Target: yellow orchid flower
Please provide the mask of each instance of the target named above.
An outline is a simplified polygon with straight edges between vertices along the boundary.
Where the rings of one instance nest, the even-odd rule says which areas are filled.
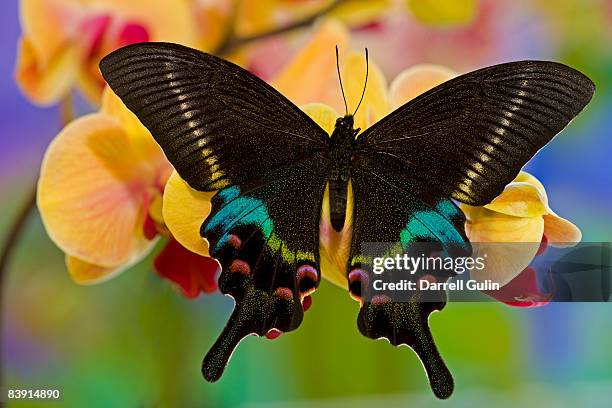
[[[146,129],[111,91],[107,90],[104,94],[100,111],[80,118],[67,125],[50,144],[43,161],[38,186],[37,202],[45,228],[53,241],[65,252],[68,270],[75,283],[92,284],[107,280],[139,261],[152,250],[157,234],[171,239],[164,222],[161,209],[163,189],[172,169],[160,148]],[[200,288],[210,292],[217,287],[204,272],[214,276],[218,267],[215,261],[195,258],[183,259],[168,269],[169,264],[180,258],[176,244],[172,241],[155,261],[159,273],[181,285],[184,295],[192,297],[197,296]],[[201,267],[200,278],[191,266],[195,262]]]
[[[521,172],[514,181],[507,185],[503,192],[490,203],[482,207],[473,207],[462,203],[461,207],[467,217],[466,232],[471,242],[478,244],[480,251],[487,254],[487,266],[485,270],[471,272],[471,278],[483,281],[489,279],[503,286],[507,284],[529,265],[540,249],[542,243],[558,247],[573,246],[581,240],[581,231],[571,222],[557,215],[550,209],[546,192],[540,181],[527,172]]]
[[[168,41],[191,44],[195,37],[194,21],[187,0],[170,1],[120,0],[20,0],[20,14],[22,33],[19,43],[16,67],[16,79],[24,94],[36,104],[49,105],[57,102],[75,87],[92,103],[97,104],[101,97],[104,84],[98,69],[99,60],[112,50],[131,43],[146,41]]]

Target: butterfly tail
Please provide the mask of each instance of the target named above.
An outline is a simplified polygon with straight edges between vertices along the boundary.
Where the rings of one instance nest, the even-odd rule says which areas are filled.
[[[428,323],[428,317],[431,312],[442,308],[445,303],[431,302],[420,302],[414,299],[407,302],[393,302],[388,299],[372,298],[370,302],[363,302],[358,318],[358,328],[364,336],[374,339],[386,338],[394,346],[406,345],[413,349],[420,359],[426,372],[432,390],[439,399],[447,399],[452,394],[454,387],[454,379],[438,351],[430,331]]]

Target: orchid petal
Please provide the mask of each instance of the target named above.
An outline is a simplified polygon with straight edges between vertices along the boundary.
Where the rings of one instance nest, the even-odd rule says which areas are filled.
[[[485,256],[485,270],[471,270],[471,278],[480,281],[491,280],[503,286],[509,282],[531,263],[539,248],[544,230],[544,222],[543,217],[526,218],[509,216],[480,207],[461,206],[468,219],[466,226],[466,232],[470,241],[475,244],[475,256]]]
[[[115,267],[106,267],[89,263],[79,258],[68,255],[65,256],[65,261],[69,274],[74,282],[81,285],[91,285],[104,282],[113,278],[140,262],[153,248],[157,241],[156,239],[148,242],[147,246],[144,250],[134,253],[131,259],[120,265]]]
[[[493,211],[512,216],[521,217],[534,217],[541,216],[549,212],[546,202],[546,197],[542,195],[539,189],[532,184],[525,182],[513,182],[505,187],[503,192],[490,203],[483,207]]]
[[[394,109],[399,107],[423,93],[453,78],[456,74],[454,71],[442,66],[431,64],[420,64],[401,72],[393,81],[390,86],[390,103]]]
[[[164,154],[161,148],[155,141],[151,134],[142,124],[135,114],[130,111],[116,94],[107,86],[103,94],[100,112],[105,113],[117,119],[126,133],[130,138],[130,142],[134,145],[138,155],[134,160],[139,160],[143,163],[153,168],[167,167],[167,171],[166,178],[171,173],[171,167]]]
[[[207,293],[211,293],[217,290],[217,276],[220,270],[220,265],[215,259],[205,256],[201,256],[183,247],[175,240],[170,240],[156,257],[154,261],[154,266],[159,275],[175,283],[178,287],[183,295],[188,298],[196,298],[202,292]]]
[[[544,203],[548,206],[548,200],[546,190],[543,184],[535,177],[529,173],[522,170],[512,182],[523,182],[528,183],[532,185],[537,188],[541,196],[545,199]]]
[[[551,211],[550,213],[544,216],[544,234],[548,240],[549,244],[554,247],[571,247],[582,240],[582,235],[581,231],[578,227],[568,220],[559,216]]]
[[[338,286],[343,288],[347,288],[347,281],[346,268],[348,264],[351,243],[353,224],[353,202],[354,198],[352,184],[349,183],[347,194],[347,210],[344,227],[340,232],[336,231],[331,224],[329,200],[329,187],[326,187],[322,203],[322,207],[320,219],[319,244],[320,261],[321,273],[324,278]]]
[[[68,93],[70,87],[77,76],[78,58],[76,50],[72,47],[66,47],[45,61],[39,58],[29,38],[24,36],[19,42],[15,76],[17,83],[25,95],[35,103],[42,106],[51,105]]]
[[[226,34],[226,28],[230,18],[230,10],[224,2],[210,2],[195,2],[193,12],[196,22],[196,26],[198,30],[198,48],[204,50],[211,50],[218,46],[223,40]]]
[[[155,174],[139,161],[133,159],[137,154],[129,138],[115,119],[103,114],[92,114],[76,120],[63,129],[50,145],[43,160],[38,186],[38,205],[43,222],[51,239],[66,253],[89,263],[106,267],[118,267],[149,248],[150,242],[144,237],[143,228],[148,190],[155,180]]]
[[[68,48],[69,39],[66,30],[58,29],[59,28],[68,26],[70,20],[76,17],[72,11],[76,5],[74,1],[66,1],[42,0],[20,0],[19,5],[20,21],[24,36],[28,39],[29,46],[37,61],[39,61],[41,67],[45,67],[49,65],[54,58],[64,49]]]
[[[510,306],[531,308],[534,307],[539,307],[549,304],[552,297],[550,293],[546,293],[541,290],[538,285],[538,272],[532,267],[528,267],[522,271],[513,279],[507,284],[502,287],[498,290],[485,291],[486,294]]]
[[[162,211],[164,220],[166,225],[173,236],[180,244],[191,251],[200,255],[209,256],[209,244],[207,240],[200,235],[200,227],[211,211],[212,206],[210,201],[216,192],[201,192],[193,189],[179,176],[177,172],[173,172],[168,181],[164,190]]]
[[[334,20],[326,20],[318,28],[309,42],[298,54],[282,71],[273,82],[274,87],[293,102],[298,105],[315,102],[323,102],[337,110],[341,108],[344,110],[337,79],[336,58],[333,50],[336,45],[342,50],[347,48],[349,37],[347,29],[341,24]]]
[[[122,0],[105,0],[98,8],[98,12],[102,11],[116,16],[120,16],[123,21],[137,23],[146,28],[149,34],[151,41],[163,41],[179,43],[186,45],[193,45],[196,38],[196,29],[192,13],[191,2],[182,0],[178,1]]]
[[[335,127],[336,120],[340,115],[331,107],[327,105],[320,103],[311,103],[300,107],[305,113],[330,135],[331,135]]]
[[[89,263],[75,257],[67,255],[65,258],[65,262],[69,273],[73,281],[82,285],[88,285],[100,283],[111,279],[119,274],[126,269],[123,265],[116,267],[106,267]]]

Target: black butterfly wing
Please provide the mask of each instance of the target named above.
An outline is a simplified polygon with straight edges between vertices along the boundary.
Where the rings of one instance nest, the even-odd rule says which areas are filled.
[[[220,377],[232,352],[241,339],[250,334],[264,335],[272,328],[284,331],[296,329],[303,317],[302,300],[319,284],[319,217],[329,161],[321,154],[328,135],[303,112],[265,82],[234,64],[180,45],[161,43],[142,43],[123,48],[104,58],[100,65],[103,75],[113,90],[150,131],[182,178],[193,188],[204,191],[221,190],[213,199],[211,214],[202,225],[201,235],[209,240],[211,253],[223,265],[219,285],[222,292],[231,295],[236,301],[235,309],[226,327],[205,358],[202,371],[207,380],[214,381]]]
[[[218,379],[238,342],[248,335],[254,333],[262,336],[274,329],[284,332],[297,328],[302,321],[303,313],[302,300],[318,286],[320,280],[318,247],[320,210],[327,177],[327,159],[318,156],[312,160],[269,174],[273,180],[264,184],[249,182],[223,189],[213,198],[211,214],[202,226],[202,235],[209,239],[212,256],[218,259],[222,266],[222,273],[219,279],[220,291],[235,298],[236,305],[230,320],[203,361],[203,374],[207,380],[214,381]]]
[[[423,187],[435,184],[448,196],[470,205],[485,205],[501,193],[506,185],[515,177],[526,162],[568,124],[589,102],[596,88],[591,80],[578,71],[559,63],[538,61],[519,61],[492,66],[462,75],[438,86],[407,103],[361,134],[363,145],[361,153],[401,163]]]
[[[348,272],[349,288],[354,293],[370,287],[363,283],[376,278],[370,273],[372,257],[409,252],[418,242],[437,242],[457,253],[463,247],[469,253],[469,246],[464,231],[464,217],[451,198],[473,205],[484,205],[497,196],[533,155],[559,132],[586,106],[594,93],[594,85],[586,76],[566,66],[550,62],[523,61],[488,67],[453,79],[423,94],[396,110],[359,136],[359,145],[351,175],[355,195],[354,226]],[[393,345],[408,344],[418,353],[427,371],[432,388],[438,397],[449,397],[453,387],[452,377],[438,354],[427,324],[428,314],[445,306],[446,296],[442,290],[429,293],[427,301],[422,301],[423,293],[417,291],[408,299],[401,301],[361,294],[362,304],[358,319],[359,330],[370,338],[386,337]],[[389,242],[389,247],[367,249],[370,242]],[[423,270],[407,278],[414,281],[423,277]],[[443,281],[445,276],[437,276],[437,281]]]
[[[302,111],[268,84],[235,64],[197,50],[171,43],[139,43],[122,48],[106,56],[100,63],[101,74],[113,90],[150,131],[180,175],[194,189],[205,191],[216,190],[252,179],[265,179],[269,170],[293,165],[297,161],[308,160],[319,150],[325,148],[326,133]]]
[[[423,255],[430,256],[435,251],[450,257],[465,256],[472,251],[464,230],[465,217],[459,208],[449,199],[442,196],[438,190],[420,190],[410,174],[399,168],[390,168],[388,163],[365,157],[359,157],[351,174],[351,181],[356,199],[353,216],[353,230],[348,271],[349,289],[353,297],[359,298],[362,304],[358,318],[358,328],[362,334],[373,339],[386,338],[393,345],[408,345],[417,353],[424,365],[433,391],[440,398],[447,398],[453,390],[453,379],[437,350],[428,326],[428,317],[433,311],[440,310],[446,305],[446,295],[444,291],[429,292],[425,298],[420,292],[409,292],[398,297],[393,293],[373,291],[373,281],[379,278],[372,273],[372,257],[392,257],[405,254],[415,257]],[[386,282],[399,282],[402,278],[417,283],[426,275],[428,279],[444,283],[451,275],[444,271],[419,271],[413,274],[403,271],[393,279],[385,278]]]

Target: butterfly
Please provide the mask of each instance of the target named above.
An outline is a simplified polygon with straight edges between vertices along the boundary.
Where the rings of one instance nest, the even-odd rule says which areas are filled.
[[[433,301],[421,302],[417,296],[405,302],[365,296],[373,254],[363,252],[363,243],[387,243],[380,255],[392,248],[406,251],[411,243],[432,242],[449,251],[458,247],[469,252],[470,244],[464,230],[465,217],[455,202],[478,206],[488,204],[518,173],[523,165],[558,133],[589,103],[596,86],[582,73],[556,62],[522,61],[491,66],[456,77],[420,95],[363,131],[354,128],[354,114],[338,117],[331,135],[270,85],[239,66],[212,55],[180,45],[168,43],[139,43],[116,50],[100,62],[101,73],[112,89],[149,130],[181,177],[196,191],[216,191],[210,215],[202,223],[200,235],[209,241],[211,255],[221,263],[220,290],[234,298],[235,306],[229,321],[204,359],[201,372],[209,382],[219,379],[236,345],[249,334],[264,335],[273,329],[284,332],[296,329],[303,319],[303,301],[320,283],[319,229],[323,199],[328,190],[331,225],[337,232],[343,228],[348,213],[352,220],[350,253],[345,269],[348,290],[362,302],[356,324],[362,334],[373,339],[386,338],[392,345],[409,345],[420,357],[435,396],[446,399],[453,392],[453,378],[437,350],[428,325],[429,314],[446,306],[446,293],[440,290]],[[354,206],[347,206],[347,189],[353,189]]]

